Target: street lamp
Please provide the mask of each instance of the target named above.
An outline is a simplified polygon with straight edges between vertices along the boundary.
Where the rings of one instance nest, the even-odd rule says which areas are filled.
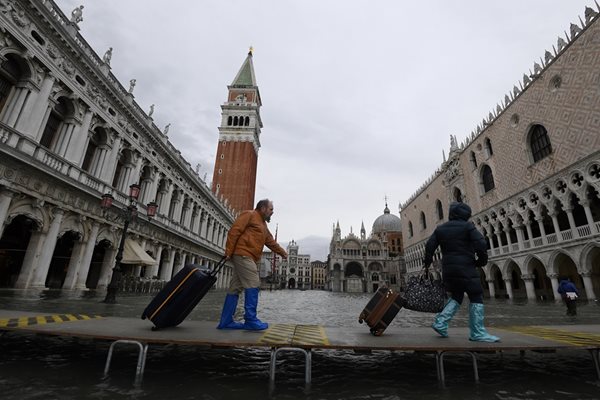
[[[130,185],[129,200],[129,204],[126,208],[121,210],[112,221],[116,221],[119,217],[124,220],[124,224],[118,250],[115,259],[115,264],[109,285],[107,287],[107,292],[104,301],[106,303],[112,304],[116,303],[116,296],[120,283],[122,275],[121,262],[123,255],[124,244],[129,224],[137,217],[137,202],[140,192],[140,186],[136,184]],[[102,196],[101,205],[102,210],[108,211],[112,206],[114,198],[110,193],[106,193]],[[153,218],[156,214],[158,205],[153,201],[147,205],[147,214],[148,218]]]

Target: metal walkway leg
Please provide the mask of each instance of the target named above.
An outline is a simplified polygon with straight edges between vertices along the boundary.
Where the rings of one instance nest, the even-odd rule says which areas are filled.
[[[135,386],[139,386],[141,384],[145,367],[147,353],[148,349],[148,345],[134,340],[116,340],[110,345],[106,361],[104,372],[104,378],[108,377],[108,373],[110,368],[110,365],[114,348],[118,344],[136,344],[139,348],[138,360],[136,369],[136,373],[134,383]]]
[[[275,380],[276,365],[277,357],[278,353],[283,352],[300,352],[305,354],[305,382],[307,385],[311,383],[312,354],[310,349],[307,350],[302,348],[288,347],[281,347],[279,348],[272,348],[271,352],[270,367],[270,380],[272,384]]]
[[[466,353],[470,355],[472,359],[472,363],[474,372],[474,378],[476,383],[480,382],[479,381],[478,368],[477,359],[475,353],[468,351],[437,351],[435,357],[436,355],[436,363],[437,373],[438,379],[442,386],[445,387],[445,379],[444,362],[444,358],[445,354],[449,352],[462,353]]]
[[[599,361],[600,348],[596,348],[594,349],[589,349],[589,351],[593,359],[594,364],[597,375],[597,379],[600,380],[600,359]]]

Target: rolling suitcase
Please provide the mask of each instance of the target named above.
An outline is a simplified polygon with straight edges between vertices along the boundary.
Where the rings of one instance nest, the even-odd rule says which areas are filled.
[[[202,267],[195,264],[188,264],[171,279],[166,285],[154,298],[146,308],[142,314],[141,318],[144,319],[148,318],[154,325],[153,330],[176,326],[182,322],[198,303],[207,293],[217,280],[217,275],[225,264],[226,259],[222,258],[212,271],[207,267]]]
[[[370,332],[375,336],[381,336],[386,329],[403,306],[404,300],[399,294],[386,287],[380,287],[361,313],[359,317],[359,323],[363,323],[364,320],[370,328]]]

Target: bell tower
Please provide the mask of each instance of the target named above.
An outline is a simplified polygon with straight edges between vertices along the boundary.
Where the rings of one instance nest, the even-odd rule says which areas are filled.
[[[251,47],[249,53],[232,83],[228,88],[228,97],[226,102],[221,106],[222,112],[221,124],[219,128],[219,139],[212,182],[212,190],[218,197],[222,196],[235,211],[239,212],[254,208],[254,203],[258,154],[260,146],[260,133],[263,126],[260,115],[260,108],[262,104],[255,76],[252,58],[253,51]]]

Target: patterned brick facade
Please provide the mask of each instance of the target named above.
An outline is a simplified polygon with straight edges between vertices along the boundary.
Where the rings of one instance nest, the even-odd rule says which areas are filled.
[[[425,184],[409,199],[400,205],[408,275],[415,274],[421,269],[425,241],[439,223],[447,220],[449,202],[459,200],[467,202],[473,209],[473,221],[489,242],[490,263],[481,270],[483,282],[490,296],[540,298],[557,298],[558,276],[570,276],[589,300],[600,295],[600,128],[600,26],[596,12],[588,8],[583,26],[572,24],[567,40],[559,39],[555,50],[546,52],[542,65],[536,63],[532,75],[526,74],[505,99],[460,145],[452,137],[449,157]],[[538,153],[536,135],[542,131],[552,147],[548,155]]]

